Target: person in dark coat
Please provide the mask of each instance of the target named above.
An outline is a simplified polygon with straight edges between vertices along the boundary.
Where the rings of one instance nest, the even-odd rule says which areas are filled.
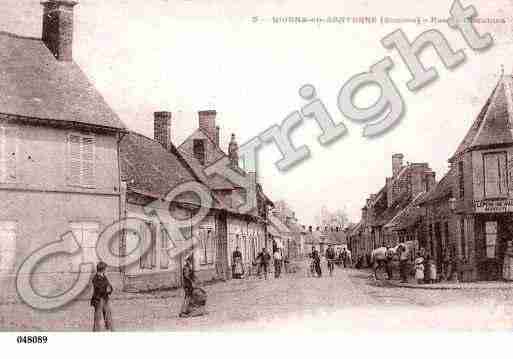
[[[105,275],[105,271],[108,265],[102,261],[97,264],[97,271],[92,280],[93,290],[93,294],[90,303],[94,308],[94,316],[93,331],[101,331],[101,321],[103,316],[105,324],[105,329],[113,332],[112,314],[109,302],[109,297],[113,290],[113,288]]]
[[[205,291],[199,287],[195,287],[195,279],[192,256],[189,256],[186,260],[182,273],[183,275],[184,301],[179,316],[182,317],[189,317],[200,316],[206,314],[205,307],[207,295]]]
[[[322,277],[321,261],[319,253],[315,247],[312,247],[312,251],[311,256],[313,263],[314,268],[316,273],[318,277]]]
[[[265,279],[267,279],[268,273],[269,261],[270,263],[271,258],[270,254],[268,252],[266,247],[264,247],[257,257],[257,261],[259,264],[259,269],[258,273],[259,277],[262,270],[264,273]]]

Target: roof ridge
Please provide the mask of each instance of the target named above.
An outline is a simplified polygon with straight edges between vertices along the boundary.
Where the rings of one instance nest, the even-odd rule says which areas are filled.
[[[8,36],[13,38],[30,40],[41,41],[43,40],[40,38],[28,36],[21,35],[6,31],[0,30],[0,36]]]

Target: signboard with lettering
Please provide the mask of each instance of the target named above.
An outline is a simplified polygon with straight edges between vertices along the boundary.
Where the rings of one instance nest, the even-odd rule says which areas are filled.
[[[474,208],[476,213],[496,213],[509,212],[513,212],[513,199],[495,199],[491,200],[474,200]]]

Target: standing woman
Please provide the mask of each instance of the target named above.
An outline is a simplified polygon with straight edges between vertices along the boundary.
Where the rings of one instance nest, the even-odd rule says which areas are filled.
[[[194,279],[194,274],[192,266],[192,256],[190,256],[186,259],[183,271],[183,282],[184,296],[184,300],[179,316],[184,317],[189,316],[192,309],[191,303],[193,291],[194,287],[193,288],[195,277]]]
[[[243,265],[242,260],[242,254],[238,246],[236,249],[233,253],[232,255],[233,271],[233,278],[237,279],[241,279],[244,273]]]
[[[422,284],[424,280],[424,259],[421,254],[422,253],[418,253],[414,263],[415,265],[415,277],[417,281],[418,284]]]

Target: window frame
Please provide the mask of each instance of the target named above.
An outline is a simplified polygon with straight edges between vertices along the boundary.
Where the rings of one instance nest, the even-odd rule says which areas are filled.
[[[80,220],[76,221],[69,221],[69,228],[75,239],[79,244],[81,248],[80,258],[80,262],[77,263],[78,258],[74,257],[72,264],[72,271],[80,271],[80,264],[87,263],[93,263],[94,267],[98,263],[98,259],[96,249],[100,234],[100,222],[92,220]],[[94,246],[84,246],[84,235],[88,226],[92,224],[91,228],[95,227],[96,235],[96,240]],[[83,249],[93,249],[94,258],[86,258],[88,253],[91,252]],[[79,229],[82,237],[77,239],[76,233]]]
[[[17,157],[19,141],[18,142],[19,136],[19,129],[15,126],[7,124],[0,124],[0,183],[11,183],[16,182],[17,176]],[[7,130],[14,132],[14,144],[13,148],[14,152],[14,155],[12,159],[9,158],[7,136]],[[10,165],[9,167],[10,161],[13,161],[13,173],[9,173]]]
[[[12,231],[14,235],[14,241],[13,245],[11,249],[12,253],[12,258],[11,256],[12,261],[8,267],[4,268],[2,264],[2,260],[0,257],[0,274],[13,274],[16,264],[16,253],[17,241],[19,237],[19,225],[18,221],[12,220],[0,220],[0,227],[3,227],[3,225],[12,225]],[[0,253],[7,252],[11,252],[9,251],[3,250],[2,243],[0,243]]]
[[[483,190],[484,198],[488,199],[503,198],[508,197],[509,187],[508,161],[507,151],[494,151],[492,152],[486,152],[482,153],[483,173]],[[488,156],[495,156],[497,160],[498,172],[497,185],[498,183],[498,195],[487,195],[487,182],[486,180],[487,176],[486,157]],[[504,173],[501,172],[500,159],[501,154],[504,156]],[[503,183],[506,187],[504,192],[502,188]],[[503,180],[502,174],[506,178]]]

